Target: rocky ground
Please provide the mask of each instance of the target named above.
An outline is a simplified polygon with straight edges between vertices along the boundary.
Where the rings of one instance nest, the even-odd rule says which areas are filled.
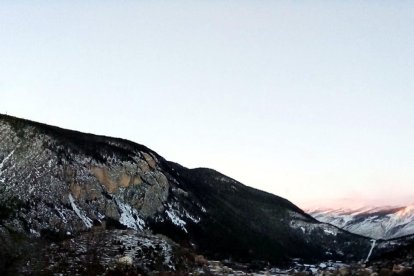
[[[207,271],[215,275],[281,275],[279,276],[288,275],[303,276],[307,275],[330,276],[349,276],[353,275],[360,276],[379,276],[402,275],[414,275],[413,262],[414,261],[408,262],[401,260],[393,260],[395,261],[386,262],[358,263],[346,264],[339,262],[334,262],[330,261],[318,264],[301,264],[297,263],[290,268],[284,269],[268,267],[260,270],[249,269],[249,265],[244,265],[241,270],[238,264],[235,269],[233,264],[225,264],[221,262],[213,261],[209,261],[207,267]]]
[[[313,264],[305,263],[300,259],[295,259],[285,267],[274,267],[265,262],[241,263],[230,260],[215,261],[198,254],[193,249],[179,245],[166,236],[153,234],[149,232],[137,232],[133,230],[105,229],[95,226],[92,230],[76,236],[69,234],[63,238],[34,239],[26,243],[20,243],[20,248],[13,248],[20,251],[15,258],[9,258],[8,270],[2,271],[2,275],[299,275],[318,275],[322,276],[335,275],[341,276],[352,275],[374,276],[383,275],[414,275],[414,256],[412,247],[408,246],[397,251],[389,253],[381,258],[374,259],[367,263],[362,262],[345,263],[338,261],[329,261]],[[4,243],[1,247],[4,253]]]

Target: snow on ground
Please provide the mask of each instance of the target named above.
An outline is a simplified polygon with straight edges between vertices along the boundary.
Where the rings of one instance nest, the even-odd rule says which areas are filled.
[[[367,257],[365,261],[366,262],[368,262],[374,248],[376,244],[376,240],[374,238],[372,241],[372,245],[369,252]]]
[[[55,209],[59,215],[59,216],[66,225],[67,221],[66,215],[63,210],[59,209],[56,205],[55,208]]]
[[[331,231],[333,230],[324,229],[324,232],[328,234],[336,236],[337,232]]]
[[[69,200],[73,210],[74,210],[77,215],[83,222],[87,228],[91,228],[92,226],[92,220],[85,215],[83,213],[76,205],[73,197],[72,194],[69,194]]]
[[[186,224],[186,222],[180,218],[180,214],[175,210],[174,210],[170,204],[168,204],[168,209],[165,210],[165,212],[173,224],[174,224],[179,227],[184,231],[187,233],[188,233],[187,229],[185,228]]]
[[[0,182],[3,183],[4,183],[5,179],[3,178],[1,178],[3,172],[3,168],[5,164],[12,155],[14,154],[15,150],[15,149],[13,150],[4,158],[0,164]]]
[[[319,223],[310,223],[306,221],[302,220],[299,219],[303,217],[303,216],[299,214],[299,215],[292,212],[290,212],[295,219],[296,217],[296,220],[291,220],[289,224],[290,227],[294,229],[300,229],[305,235],[305,233],[309,233],[315,230],[323,230],[325,234],[336,236],[338,233],[338,229],[332,225]]]
[[[137,211],[129,205],[121,202],[117,200],[116,202],[120,211],[121,215],[119,222],[129,228],[137,230],[141,230],[145,227],[145,223],[143,219],[140,218]]]
[[[200,222],[202,220],[198,217],[196,217],[190,214],[185,210],[184,211],[185,216],[195,223],[196,223],[196,224]]]
[[[129,233],[125,231],[120,234],[116,235],[116,239],[122,243],[127,250],[123,254],[129,256],[134,259],[138,258],[140,262],[144,261],[147,257],[145,252],[149,249],[156,251],[160,251],[163,260],[163,264],[170,268],[174,272],[175,268],[172,258],[173,250],[170,244],[165,240],[160,237],[153,236],[151,237],[143,235],[142,236]]]

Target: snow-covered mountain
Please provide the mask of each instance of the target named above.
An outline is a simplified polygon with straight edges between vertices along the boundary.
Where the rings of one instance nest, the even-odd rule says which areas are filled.
[[[408,206],[398,206],[370,207],[365,207],[353,210],[349,209],[320,209],[308,210],[309,215],[310,214],[319,221],[329,223],[353,233],[377,239],[389,239],[414,234],[414,205],[410,205]]]

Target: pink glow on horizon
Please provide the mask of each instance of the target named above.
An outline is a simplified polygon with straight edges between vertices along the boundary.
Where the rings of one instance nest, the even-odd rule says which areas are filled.
[[[406,217],[408,215],[412,214],[412,212],[414,209],[414,205],[409,205],[395,214],[399,217]]]

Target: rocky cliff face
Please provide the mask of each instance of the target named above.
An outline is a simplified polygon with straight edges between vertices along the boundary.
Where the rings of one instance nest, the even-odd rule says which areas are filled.
[[[54,234],[78,233],[104,223],[115,224],[118,228],[123,226],[140,231],[146,227],[145,221],[156,214],[164,211],[175,212],[168,206],[167,201],[172,191],[169,181],[161,169],[156,154],[143,147],[119,140],[81,134],[54,128],[49,128],[9,118],[0,121],[0,162],[1,203],[3,207],[2,217],[10,229],[19,232],[29,231],[33,236],[40,236],[48,231]]]
[[[4,240],[3,253],[12,252],[13,244],[23,242],[59,240],[73,239],[97,230],[129,229],[138,235],[163,234],[182,248],[218,259],[230,259],[244,261],[261,260],[279,264],[294,258],[302,258],[308,260],[333,258],[342,259],[361,259],[366,257],[371,245],[368,239],[341,230],[331,225],[320,223],[285,199],[247,187],[236,181],[210,169],[187,169],[175,163],[169,162],[147,147],[124,140],[76,132],[7,116],[0,114],[0,237]],[[13,252],[7,260],[22,259],[21,252]],[[3,266],[11,265],[6,262]]]

